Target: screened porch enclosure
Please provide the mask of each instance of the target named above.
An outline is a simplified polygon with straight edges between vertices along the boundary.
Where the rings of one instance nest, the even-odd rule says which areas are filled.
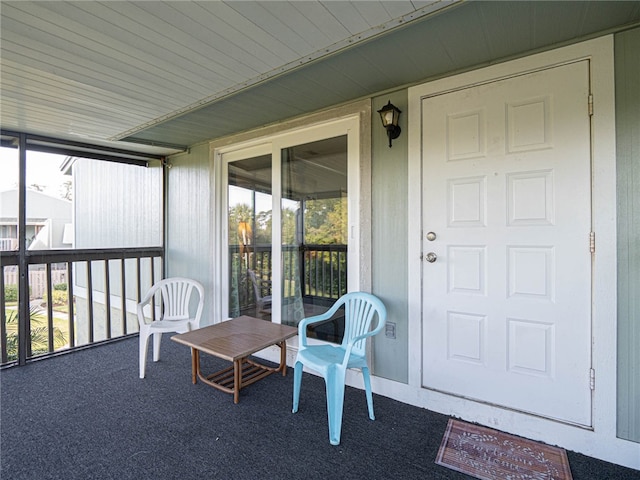
[[[280,176],[274,180],[272,154],[262,155],[234,161],[228,165],[229,299],[229,316],[249,315],[274,321],[273,298],[276,293],[281,295],[281,311],[277,313],[281,323],[295,326],[304,317],[325,312],[347,289],[347,136],[340,136],[282,149],[280,157]],[[280,190],[280,233],[282,258],[278,260],[273,257],[274,228],[273,223],[274,187]],[[316,337],[331,341],[340,341],[343,329],[342,316],[338,315],[316,332]],[[281,268],[282,282],[278,287],[273,285],[273,271],[275,267]]]
[[[30,360],[137,334],[136,304],[152,284],[164,276],[163,217],[164,175],[159,156],[113,150],[100,152],[86,145],[11,132],[3,131],[0,147],[0,226],[0,336],[0,366],[23,364]]]

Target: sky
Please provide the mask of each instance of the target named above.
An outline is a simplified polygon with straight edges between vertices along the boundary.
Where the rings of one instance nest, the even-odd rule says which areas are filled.
[[[27,153],[27,185],[36,184],[43,186],[44,188],[43,192],[51,196],[60,197],[60,185],[71,178],[63,175],[59,168],[66,157],[61,155],[29,151]],[[18,149],[0,148],[0,191],[15,188],[18,182]]]

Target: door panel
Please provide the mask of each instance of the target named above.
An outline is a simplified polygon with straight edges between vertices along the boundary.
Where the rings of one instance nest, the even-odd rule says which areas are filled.
[[[591,425],[591,395],[589,381],[591,350],[591,256],[588,239],[591,227],[590,172],[590,125],[587,106],[589,89],[588,62],[584,61],[433,96],[422,100],[423,136],[423,251],[435,253],[436,260],[424,264],[423,303],[423,385],[428,388],[582,425]],[[434,240],[426,239],[429,231],[436,233]]]

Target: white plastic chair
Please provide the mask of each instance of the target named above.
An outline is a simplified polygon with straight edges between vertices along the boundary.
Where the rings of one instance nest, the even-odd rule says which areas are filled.
[[[343,295],[326,313],[304,319],[298,324],[299,348],[295,364],[293,398],[293,414],[298,411],[302,375],[304,366],[321,374],[325,380],[330,443],[335,446],[340,443],[346,374],[347,368],[356,368],[362,371],[370,420],[375,420],[369,370],[366,355],[367,338],[375,335],[381,332],[386,322],[386,309],[381,300],[371,294],[362,292],[354,292]],[[307,325],[329,320],[342,305],[345,310],[345,332],[341,345],[321,344],[309,345],[307,341]],[[377,322],[372,329],[373,320],[377,313]]]
[[[183,333],[199,327],[204,301],[204,288],[199,282],[187,278],[175,277],[162,280],[153,285],[137,307],[137,313],[139,324],[139,375],[141,379],[145,377],[146,360],[148,347],[148,340],[152,333],[154,338],[153,355],[153,361],[158,362],[160,355],[160,346],[162,333],[169,332]],[[190,305],[192,297],[197,291],[198,297],[198,303],[195,316],[190,316]],[[155,320],[151,313],[151,301],[158,292],[161,297],[159,301],[155,300]]]
[[[255,271],[248,269],[247,272],[252,283],[256,300],[256,305],[258,313],[264,313],[271,314],[272,296],[268,295],[263,296],[263,289],[270,290],[270,282],[261,278],[256,275]]]

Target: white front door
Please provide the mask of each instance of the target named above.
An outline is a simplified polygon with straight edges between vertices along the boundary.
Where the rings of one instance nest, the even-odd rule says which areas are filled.
[[[591,262],[590,241],[591,219],[590,170],[589,63],[587,60],[422,98],[423,226],[423,387],[580,425],[591,425]]]

